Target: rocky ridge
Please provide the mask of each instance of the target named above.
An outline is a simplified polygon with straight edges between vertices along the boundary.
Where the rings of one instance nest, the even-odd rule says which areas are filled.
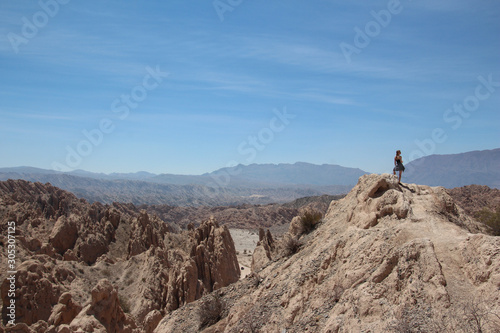
[[[183,229],[186,229],[188,224],[193,223],[196,225],[200,224],[207,216],[212,216],[220,221],[224,221],[224,224],[229,228],[253,229],[264,228],[271,229],[273,233],[281,234],[286,231],[291,220],[306,210],[311,210],[318,211],[324,214],[327,210],[329,205],[332,200],[338,200],[345,195],[323,195],[316,197],[305,197],[286,204],[251,205],[249,204],[233,206],[215,207],[204,206],[194,207],[185,207],[165,205],[138,206],[144,209],[150,214],[158,216],[163,220],[179,226]]]
[[[8,331],[29,332],[151,332],[164,315],[211,292],[238,280],[240,272],[231,236],[227,228],[213,219],[204,220],[199,227],[177,233],[159,218],[144,211],[137,212],[134,206],[115,203],[111,205],[91,204],[49,184],[34,183],[10,180],[0,183],[0,241],[2,262],[6,262],[8,221],[15,225],[17,267],[15,295],[16,309],[16,326],[9,327]],[[2,323],[1,332],[8,321],[9,281],[4,270],[1,275]]]
[[[485,208],[494,211],[500,207],[500,189],[493,189],[483,185],[469,185],[467,186],[459,187],[447,190],[450,195],[469,215],[474,216],[478,212]]]
[[[444,188],[414,185],[400,185],[394,175],[363,175],[353,190],[344,198],[331,204],[327,214],[311,233],[296,232],[293,222],[289,231],[280,239],[274,239],[267,233],[261,233],[259,245],[254,251],[254,272],[245,279],[174,311],[162,318],[154,333],[181,332],[411,332],[498,332],[500,328],[500,238],[487,235],[485,227],[471,218],[457,205]],[[291,252],[287,247],[291,238],[298,247]],[[207,309],[217,309],[215,314]]]

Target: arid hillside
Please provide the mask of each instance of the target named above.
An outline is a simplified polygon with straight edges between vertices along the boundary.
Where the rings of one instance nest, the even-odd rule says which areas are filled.
[[[469,215],[474,216],[475,214],[483,209],[494,211],[500,207],[500,190],[493,188],[493,189],[483,185],[469,185],[467,186],[459,187],[447,190],[453,198]]]
[[[280,234],[286,231],[291,220],[305,210],[313,210],[325,214],[331,201],[344,197],[344,195],[322,195],[324,196],[307,197],[301,198],[285,204],[249,205],[225,206],[212,207],[206,206],[193,207],[161,205],[148,205],[138,207],[144,209],[150,214],[156,215],[168,223],[176,225],[184,229],[191,223],[198,225],[209,216],[212,216],[218,220],[223,222],[229,228],[255,229],[262,228],[267,228],[271,229],[273,233]]]
[[[155,333],[184,332],[388,332],[498,332],[500,328],[500,238],[485,234],[485,227],[469,217],[454,201],[443,188],[414,185],[399,185],[396,178],[391,175],[369,175],[361,177],[354,189],[343,199],[332,202],[325,218],[314,226],[311,232],[305,233],[300,218],[294,219],[287,234],[276,240],[268,233],[261,232],[259,245],[254,252],[253,273],[241,281],[176,310],[163,318],[156,329]]]

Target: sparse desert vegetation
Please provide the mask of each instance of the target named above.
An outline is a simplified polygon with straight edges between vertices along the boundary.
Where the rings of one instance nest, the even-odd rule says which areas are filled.
[[[323,214],[322,213],[318,211],[306,210],[300,217],[301,226],[304,233],[308,233],[312,231],[321,220],[323,216]]]
[[[491,211],[490,209],[486,208],[484,208],[479,211],[475,213],[475,216],[478,220],[486,225],[491,228],[492,232],[492,234],[496,236],[500,236],[500,206],[498,206],[495,211]]]

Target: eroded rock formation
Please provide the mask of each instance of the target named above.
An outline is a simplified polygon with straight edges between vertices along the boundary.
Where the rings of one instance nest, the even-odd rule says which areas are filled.
[[[259,240],[252,256],[252,260],[251,269],[254,272],[261,270],[265,266],[271,261],[273,256],[273,252],[275,248],[274,240],[269,230],[265,233],[263,229],[259,229]]]
[[[69,325],[70,329],[74,331],[82,330],[85,332],[119,332],[128,333],[136,331],[139,332],[139,330],[135,330],[136,326],[132,319],[124,313],[119,300],[117,291],[107,279],[101,279],[91,292],[91,299],[89,304],[83,308],[81,312],[73,319]]]
[[[240,272],[233,241],[227,228],[218,224],[214,219],[208,219],[197,228],[187,231],[174,233],[172,228],[157,217],[125,204],[102,205],[98,203],[90,204],[69,193],[46,184],[10,180],[6,182],[0,182],[0,238],[2,262],[6,259],[7,233],[7,222],[13,221],[15,226],[17,268],[15,291],[17,326],[8,328],[23,332],[152,332],[163,316],[184,305],[239,280]],[[9,304],[11,287],[6,275],[2,271],[1,297],[4,304]],[[7,309],[3,306],[1,330],[7,322]]]

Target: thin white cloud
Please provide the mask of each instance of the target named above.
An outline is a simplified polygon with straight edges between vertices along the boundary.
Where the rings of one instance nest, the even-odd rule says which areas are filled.
[[[322,93],[303,92],[305,93],[300,93],[296,95],[298,99],[302,99],[308,101],[312,101],[322,103],[332,104],[339,105],[360,105],[359,103],[350,98],[343,97]]]
[[[18,112],[13,111],[9,112],[4,111],[0,111],[0,116],[2,119],[9,118],[13,119],[34,120],[58,120],[69,121],[67,120],[75,121],[77,116],[73,114],[71,115],[56,114],[36,113],[32,113],[20,112],[23,110],[19,110]],[[81,117],[82,119],[85,117]]]

